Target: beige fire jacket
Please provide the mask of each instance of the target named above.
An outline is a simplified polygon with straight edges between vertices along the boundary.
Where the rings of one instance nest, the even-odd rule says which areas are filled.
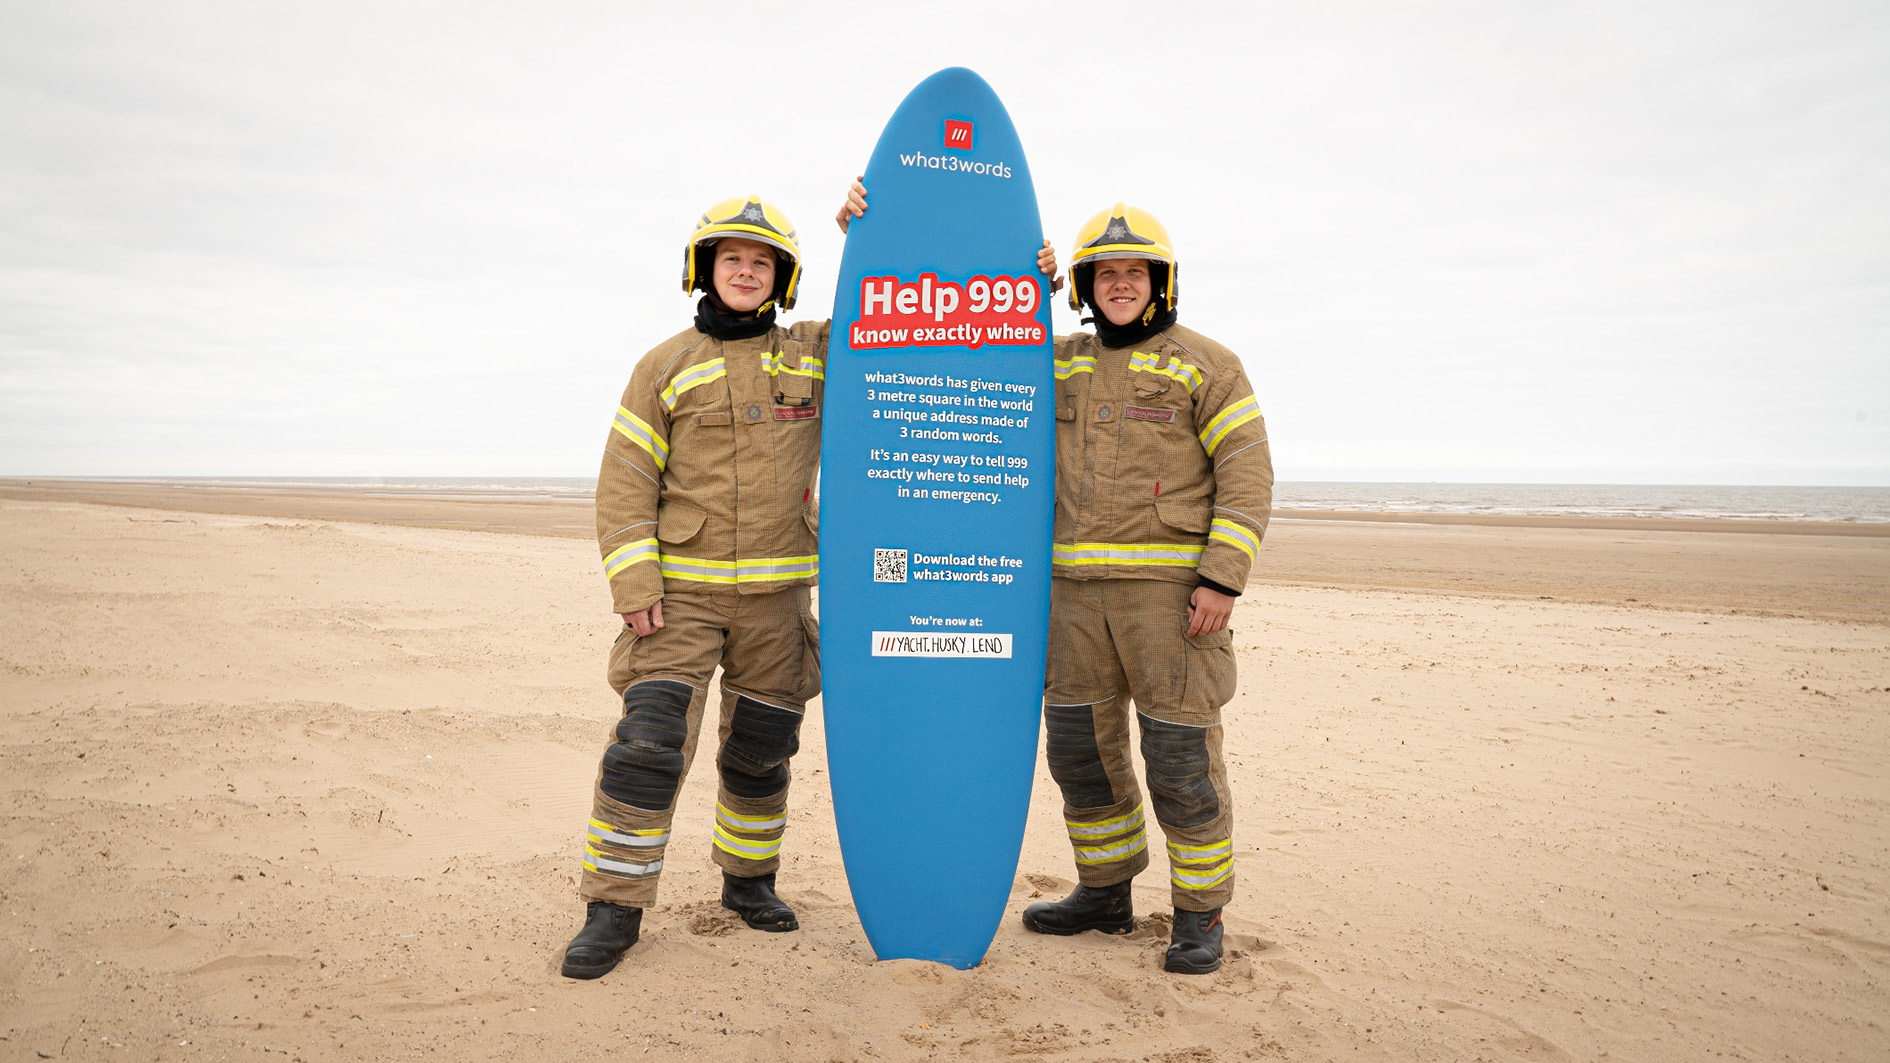
[[[1240,362],[1230,350],[1178,324],[1134,346],[1113,351],[1085,332],[1056,339],[1057,471],[1053,574],[1074,579],[1137,578],[1193,583],[1201,576],[1236,592],[1243,591],[1271,512],[1273,473],[1264,420]]]
[[[690,328],[658,346],[639,361],[619,406],[601,463],[596,504],[598,539],[616,613],[646,610],[667,592],[758,594],[816,582],[818,561],[812,490],[817,475],[828,322],[803,322],[748,339],[723,341]]]

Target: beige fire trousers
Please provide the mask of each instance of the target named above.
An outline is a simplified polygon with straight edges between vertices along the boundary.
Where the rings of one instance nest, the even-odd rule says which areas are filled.
[[[718,665],[722,668],[718,763],[720,775],[712,855],[718,865],[737,878],[763,876],[777,870],[784,829],[791,756],[798,750],[798,733],[805,703],[820,691],[819,646],[808,586],[797,586],[764,595],[667,593],[662,600],[665,627],[639,639],[626,627],[610,652],[609,681],[625,706],[599,766],[579,892],[586,898],[641,908],[653,906],[669,840],[676,796],[693,760],[710,681]]]
[[[1144,804],[1130,760],[1130,701],[1133,705],[1154,816],[1166,837],[1172,901],[1177,910],[1206,911],[1223,906],[1233,895],[1232,798],[1223,766],[1221,708],[1235,693],[1236,673],[1229,629],[1196,637],[1187,636],[1190,585],[1156,580],[1123,579],[1079,580],[1053,577],[1045,699],[1046,752],[1049,768],[1063,795],[1065,819],[1081,884],[1097,888],[1129,880],[1148,865]]]

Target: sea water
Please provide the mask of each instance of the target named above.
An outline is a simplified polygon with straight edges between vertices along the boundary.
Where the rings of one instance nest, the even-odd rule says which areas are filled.
[[[1843,487],[1365,482],[1318,482],[1284,481],[1276,485],[1274,504],[1277,510],[1334,510],[1379,513],[1425,513],[1596,517],[1890,523],[1890,487]],[[594,477],[227,477],[125,478],[84,478],[109,482],[256,490],[342,490],[370,494],[426,494],[438,497],[540,498],[585,501],[594,496]]]
[[[1860,487],[1421,483],[1283,482],[1276,486],[1275,509],[1345,510],[1381,513],[1430,513],[1596,517],[1890,523],[1890,487]]]

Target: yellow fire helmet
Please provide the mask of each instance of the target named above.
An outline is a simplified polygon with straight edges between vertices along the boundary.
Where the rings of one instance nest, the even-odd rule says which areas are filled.
[[[1151,280],[1156,297],[1172,310],[1178,301],[1178,266],[1167,231],[1160,221],[1143,209],[1119,202],[1091,217],[1079,230],[1070,264],[1071,278],[1069,298],[1071,308],[1080,311],[1084,302],[1092,300],[1094,263],[1105,259],[1142,258],[1151,261]],[[1151,299],[1149,313],[1150,318],[1158,311],[1156,299]]]
[[[709,292],[712,285],[712,246],[722,237],[737,237],[756,241],[773,247],[785,260],[777,263],[773,299],[760,310],[765,313],[775,301],[785,310],[795,306],[800,270],[800,256],[795,227],[782,211],[754,195],[721,200],[704,211],[684,249],[682,287],[685,294],[698,290]]]

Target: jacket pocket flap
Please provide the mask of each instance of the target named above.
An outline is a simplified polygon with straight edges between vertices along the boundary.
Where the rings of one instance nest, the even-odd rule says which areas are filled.
[[[1158,498],[1156,502],[1157,515],[1164,524],[1175,530],[1204,535],[1210,529],[1212,508],[1209,502],[1201,500]]]
[[[1164,376],[1143,372],[1130,374],[1134,377],[1134,389],[1137,394],[1143,396],[1153,396],[1165,394],[1169,389],[1171,382],[1170,378]]]
[[[801,375],[784,370],[775,376],[775,389],[778,398],[788,405],[804,405],[812,401],[814,390],[814,381],[811,375]]]
[[[686,543],[699,533],[706,519],[704,513],[682,505],[670,504],[659,507],[657,523],[657,537],[661,542],[677,544]]]
[[[727,411],[714,411],[696,414],[693,421],[699,426],[726,426],[732,424],[732,414]]]

